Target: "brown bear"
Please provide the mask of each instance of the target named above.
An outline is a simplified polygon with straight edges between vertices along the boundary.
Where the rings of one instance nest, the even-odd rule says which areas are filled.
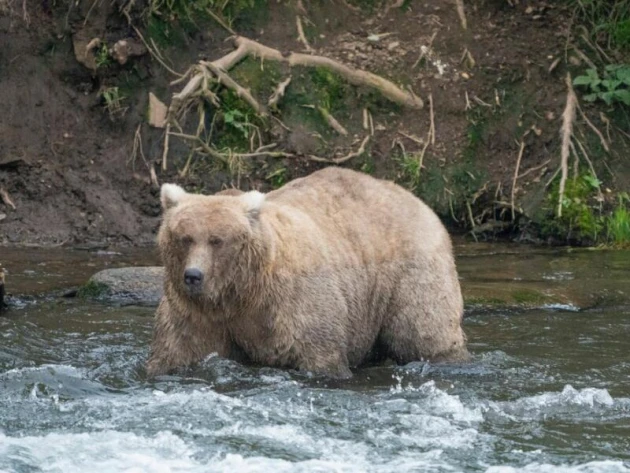
[[[462,327],[463,303],[449,235],[435,213],[415,196],[397,185],[346,169],[330,167],[293,181],[265,195],[255,191],[234,195],[194,195],[173,184],[163,184],[160,197],[164,214],[157,241],[165,267],[164,296],[157,311],[150,357],[146,365],[149,375],[163,374],[177,367],[190,365],[215,352],[220,356],[270,366],[293,368],[336,377],[351,377],[350,369],[375,358],[392,358],[402,364],[416,360],[463,361],[469,357]]]

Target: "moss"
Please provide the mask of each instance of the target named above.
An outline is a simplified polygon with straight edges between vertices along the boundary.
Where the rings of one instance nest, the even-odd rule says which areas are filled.
[[[470,296],[468,297],[464,297],[464,302],[466,306],[477,306],[492,307],[503,306],[508,305],[508,301],[504,299],[494,297],[474,296]]]
[[[77,297],[85,299],[96,299],[100,298],[104,296],[108,293],[109,289],[107,285],[90,280],[84,286],[79,289],[77,293]]]
[[[547,302],[549,299],[549,297],[539,292],[531,290],[525,289],[519,289],[511,293],[511,297],[516,303],[526,305],[538,305]]]
[[[288,74],[284,72],[284,68],[278,63],[274,61],[268,61],[263,63],[259,60],[247,58],[230,71],[230,76],[238,83],[242,86],[248,88],[255,97],[260,101],[265,103],[273,92],[275,88]]]

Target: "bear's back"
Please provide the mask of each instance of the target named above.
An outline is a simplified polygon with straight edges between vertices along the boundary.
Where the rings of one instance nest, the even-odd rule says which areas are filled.
[[[341,236],[347,241],[353,242],[356,248],[373,249],[384,256],[392,251],[405,251],[406,246],[412,252],[416,251],[420,241],[426,251],[450,246],[450,239],[440,220],[430,208],[412,194],[394,183],[377,179],[365,174],[350,170],[336,167],[329,167],[293,181],[283,187],[268,194],[265,200],[285,208],[297,210],[309,216],[319,228],[330,231],[332,237]]]

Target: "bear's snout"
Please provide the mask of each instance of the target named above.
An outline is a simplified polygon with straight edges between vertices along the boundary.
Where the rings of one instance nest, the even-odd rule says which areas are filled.
[[[197,268],[187,268],[184,273],[184,281],[186,285],[189,290],[196,290],[200,289],[204,276],[203,272]]]

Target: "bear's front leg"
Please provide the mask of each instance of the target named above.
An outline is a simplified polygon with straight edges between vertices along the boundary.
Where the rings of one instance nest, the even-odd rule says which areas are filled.
[[[150,354],[146,364],[146,370],[149,377],[167,373],[178,367],[184,367],[200,361],[208,355],[215,352],[220,356],[226,357],[230,355],[230,344],[225,330],[220,327],[214,327],[206,320],[178,310],[164,296],[157,310]]]
[[[338,379],[348,379],[352,377],[352,373],[350,369],[345,349],[342,345],[336,346],[325,346],[307,345],[303,347],[301,355],[298,362],[298,367],[300,371],[305,371]]]

